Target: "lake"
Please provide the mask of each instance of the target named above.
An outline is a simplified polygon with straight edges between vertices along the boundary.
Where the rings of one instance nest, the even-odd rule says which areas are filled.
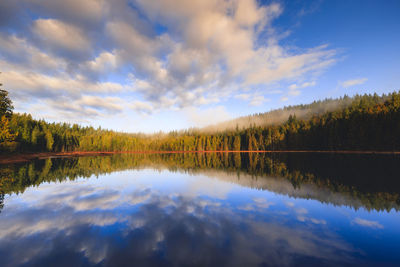
[[[113,156],[53,158],[0,166],[0,266],[241,266],[400,266],[400,155],[371,155],[304,153],[180,153],[174,154],[117,154]]]

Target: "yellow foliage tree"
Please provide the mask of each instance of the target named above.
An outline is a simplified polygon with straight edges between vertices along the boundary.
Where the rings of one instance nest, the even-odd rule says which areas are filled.
[[[0,144],[4,143],[5,142],[11,142],[15,140],[16,134],[12,133],[9,125],[9,121],[7,117],[4,114],[1,118],[0,127]]]

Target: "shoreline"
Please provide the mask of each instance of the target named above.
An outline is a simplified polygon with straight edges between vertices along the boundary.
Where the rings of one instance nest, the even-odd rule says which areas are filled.
[[[79,156],[101,156],[117,154],[167,154],[190,153],[320,153],[343,154],[373,154],[400,155],[400,151],[362,151],[340,150],[336,151],[322,150],[275,150],[250,151],[246,150],[238,151],[232,151],[218,150],[216,151],[85,151],[63,152],[49,152],[27,153],[22,153],[6,155],[0,155],[0,164],[9,164],[25,162],[33,160],[52,158],[70,157]]]

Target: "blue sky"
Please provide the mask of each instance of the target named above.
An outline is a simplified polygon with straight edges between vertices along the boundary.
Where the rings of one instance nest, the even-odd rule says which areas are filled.
[[[210,124],[248,114],[268,111],[288,105],[307,103],[320,99],[360,93],[386,93],[399,90],[400,74],[400,1],[326,1],[178,0],[91,0],[83,2],[79,0],[4,0],[0,5],[0,79],[13,98],[16,112],[29,112],[36,118],[43,118],[49,121],[63,121],[130,132],[143,132],[166,131]]]

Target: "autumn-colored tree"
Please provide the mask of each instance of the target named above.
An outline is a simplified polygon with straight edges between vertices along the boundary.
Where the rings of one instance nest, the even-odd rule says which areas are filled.
[[[13,108],[11,99],[8,97],[8,93],[5,89],[0,89],[0,143],[1,149],[5,144],[7,142],[11,142],[15,140],[16,134],[11,131],[9,119],[11,118]],[[2,85],[1,83],[0,86]]]
[[[0,125],[0,144],[4,143],[5,142],[10,142],[15,140],[16,134],[12,133],[9,124],[9,120],[4,114],[1,118]]]
[[[234,139],[233,146],[233,150],[236,151],[240,151],[241,142],[240,141],[240,136],[235,136]]]

